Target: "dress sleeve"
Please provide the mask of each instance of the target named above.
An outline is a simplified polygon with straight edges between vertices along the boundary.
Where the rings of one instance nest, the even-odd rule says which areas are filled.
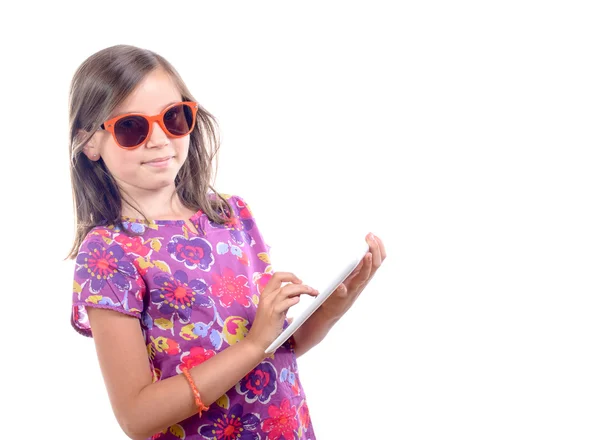
[[[239,196],[232,196],[228,202],[233,206],[234,213],[235,233],[240,235],[240,241],[237,243],[245,243],[242,247],[243,252],[247,252],[248,264],[252,269],[252,280],[258,294],[262,293],[264,288],[274,272],[271,260],[270,251],[271,247],[266,243],[261,232],[258,227],[256,220],[249,206],[243,198]]]
[[[258,227],[252,211],[247,202],[241,196],[231,196],[230,203],[234,205],[234,212],[237,217],[233,220],[239,222],[238,228],[246,234],[246,240],[255,251],[270,254],[270,245],[265,241],[261,232]]]
[[[75,263],[73,290],[73,300],[71,322],[73,327],[81,334],[91,337],[92,333],[85,307],[93,307],[109,309],[141,319],[143,307],[143,297],[146,291],[145,284],[133,262],[118,242],[113,239],[114,231],[107,228],[96,228],[87,235],[80,247]]]

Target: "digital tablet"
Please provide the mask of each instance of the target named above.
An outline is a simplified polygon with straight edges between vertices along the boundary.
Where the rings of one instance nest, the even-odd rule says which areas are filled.
[[[299,315],[295,317],[291,324],[289,324],[271,345],[267,349],[264,353],[271,353],[278,349],[321,305],[356,268],[369,250],[369,245],[365,242],[358,252],[350,256],[349,260],[341,270],[334,273],[328,281],[322,287],[310,285],[316,289],[319,293]]]

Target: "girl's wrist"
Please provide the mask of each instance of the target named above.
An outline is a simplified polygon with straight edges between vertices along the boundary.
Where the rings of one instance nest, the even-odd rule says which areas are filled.
[[[260,344],[256,342],[251,338],[246,337],[241,341],[237,343],[244,345],[244,351],[246,351],[251,358],[255,360],[257,364],[259,363],[267,356],[265,352],[267,347],[264,347]]]
[[[314,321],[318,320],[322,325],[326,325],[333,326],[344,314],[346,310],[340,311],[340,310],[330,306],[326,302],[321,305],[313,315],[315,317]]]

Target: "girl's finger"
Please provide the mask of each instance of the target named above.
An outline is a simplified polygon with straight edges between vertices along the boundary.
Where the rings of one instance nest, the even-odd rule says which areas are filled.
[[[300,296],[292,296],[294,297],[287,298],[283,301],[279,302],[275,305],[274,306],[274,311],[279,314],[283,313],[287,313],[287,312],[291,306],[298,304],[300,300]]]
[[[361,283],[365,281],[369,278],[371,271],[372,254],[371,252],[367,252],[361,263],[362,267],[360,272],[357,276],[356,279],[357,279],[359,283]]]
[[[289,284],[280,289],[278,296],[282,298],[286,298],[303,294],[308,294],[312,296],[318,296],[318,291],[312,287],[305,285],[301,285]]]
[[[357,276],[360,273],[364,266],[365,259],[363,256],[363,258],[358,265],[353,271],[347,278],[347,280],[350,280]]]
[[[379,247],[379,243],[377,239],[374,234],[370,233],[368,242],[370,247],[370,251],[372,255],[372,261],[375,268],[375,269],[379,267],[381,265],[382,259],[381,252]]]
[[[384,245],[382,241],[379,237],[376,236],[377,242],[378,240],[380,250],[382,257],[382,262],[386,257],[387,256],[386,251]]]
[[[292,273],[288,272],[275,272],[265,286],[263,290],[263,296],[269,296],[269,294],[279,289],[284,282],[289,282],[293,284],[301,284],[302,282],[297,276]]]
[[[370,278],[374,272],[373,258],[373,254],[369,251],[365,257],[365,270],[364,274],[361,278],[361,282],[365,282],[370,279]]]

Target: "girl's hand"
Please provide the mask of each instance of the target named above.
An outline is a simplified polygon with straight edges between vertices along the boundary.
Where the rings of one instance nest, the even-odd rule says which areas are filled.
[[[355,270],[349,275],[329,298],[323,303],[322,307],[329,317],[335,319],[339,319],[351,306],[373,277],[386,257],[386,253],[382,240],[371,233],[365,238],[369,246],[369,251]]]
[[[283,325],[288,309],[292,306],[298,303],[302,294],[308,294],[312,296],[317,296],[318,292],[310,286],[303,285],[301,280],[292,273],[284,272],[276,272],[267,283],[260,297],[255,318],[251,328],[246,338],[264,350],[279,336],[283,329]],[[283,282],[290,283],[282,286]]]

